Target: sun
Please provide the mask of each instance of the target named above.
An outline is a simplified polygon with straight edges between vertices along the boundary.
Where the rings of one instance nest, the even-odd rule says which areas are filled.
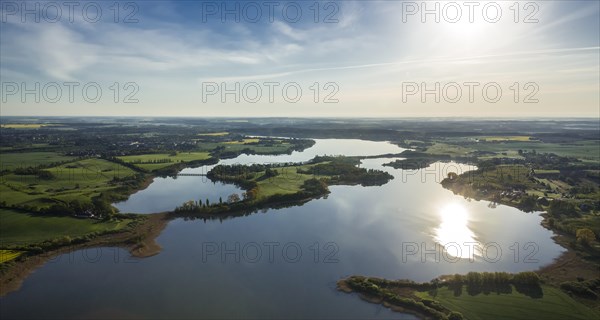
[[[471,9],[466,6],[448,5],[453,2],[442,2],[440,8],[439,14],[441,17],[439,23],[432,24],[432,30],[440,35],[437,43],[440,49],[448,53],[468,55],[474,55],[486,52],[495,47],[497,43],[502,43],[506,41],[509,34],[514,27],[515,23],[509,23],[512,21],[509,12],[508,3],[501,3],[489,1],[483,1]],[[488,7],[486,6],[492,3],[494,6]]]

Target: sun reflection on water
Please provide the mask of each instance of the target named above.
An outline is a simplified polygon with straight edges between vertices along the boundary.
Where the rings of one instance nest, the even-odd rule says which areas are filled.
[[[438,228],[434,228],[434,238],[437,243],[444,247],[447,255],[457,258],[471,259],[475,255],[479,255],[476,249],[479,245],[472,230],[468,227],[469,221],[469,213],[464,207],[458,204],[449,204],[440,210],[441,223]]]

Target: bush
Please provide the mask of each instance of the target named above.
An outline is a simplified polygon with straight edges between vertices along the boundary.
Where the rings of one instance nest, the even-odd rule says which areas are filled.
[[[593,242],[594,240],[595,242],[596,237],[593,231],[588,228],[580,228],[582,229],[577,229],[576,233],[576,237],[577,241],[583,245],[587,246]]]
[[[576,208],[574,203],[568,201],[560,200],[555,200],[551,201],[547,211],[552,215],[554,216],[565,215],[575,215],[576,213]]]
[[[560,286],[561,290],[582,297],[592,299],[598,299],[598,294],[594,290],[598,290],[600,287],[600,278],[595,280],[581,281],[582,282],[574,281],[570,281],[561,283]]]
[[[462,314],[460,312],[452,311],[448,316],[448,320],[463,320],[464,318]]]

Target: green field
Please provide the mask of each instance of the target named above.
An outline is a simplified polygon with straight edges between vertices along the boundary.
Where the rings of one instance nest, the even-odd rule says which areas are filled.
[[[299,174],[296,170],[306,169],[314,165],[304,165],[302,166],[286,167],[273,169],[279,173],[279,175],[265,179],[260,179],[265,172],[261,172],[255,180],[258,185],[258,198],[265,198],[277,194],[293,194],[299,192],[304,182],[307,180],[315,177],[314,175],[304,174]]]
[[[583,141],[575,143],[547,143],[539,141],[525,141],[489,142],[472,144],[466,144],[464,146],[482,151],[497,152],[497,153],[524,150],[529,151],[534,150],[538,153],[553,153],[560,156],[573,157],[583,160],[592,161],[596,162],[600,161],[600,141]]]
[[[45,126],[50,126],[46,124],[3,124],[1,125],[0,126],[1,128],[10,129],[38,129]]]
[[[421,298],[434,299],[438,301],[443,305],[448,308],[455,311],[461,312],[466,319],[474,320],[483,319],[561,319],[598,319],[600,315],[583,305],[575,301],[557,288],[542,285],[543,297],[539,298],[532,298],[520,293],[515,290],[510,294],[500,294],[494,293],[486,294],[470,295],[465,292],[458,296],[454,296],[454,291],[445,287],[438,289],[436,297],[432,297],[426,292],[416,292],[415,294]]]
[[[486,155],[482,156],[478,155],[480,159],[504,157],[515,158],[522,158],[518,153],[518,149],[529,152],[534,150],[538,153],[553,153],[559,156],[576,158],[586,162],[600,162],[600,140],[583,140],[566,143],[544,142],[536,139],[530,140],[530,136],[520,135],[512,135],[508,136],[491,136],[469,137],[454,137],[441,140],[437,140],[424,152],[431,154],[446,154],[452,156],[464,156],[476,151],[481,152],[493,152],[497,155]]]
[[[0,246],[3,248],[33,244],[60,238],[67,236],[72,238],[87,235],[92,233],[118,230],[126,227],[126,225],[134,220],[127,219],[116,221],[110,221],[106,222],[90,219],[81,219],[69,217],[49,217],[37,216],[6,209],[0,209]]]
[[[243,144],[258,143],[260,140],[257,138],[247,138],[237,141],[229,141],[223,143],[227,144]]]
[[[175,155],[171,155],[166,153],[123,156],[118,158],[125,162],[134,164],[136,166],[150,171],[167,167],[177,163],[209,159],[211,155],[207,152],[180,152]]]
[[[4,250],[0,249],[0,263],[2,263],[10,261],[17,258],[18,257],[25,252],[21,251],[15,250]]]
[[[34,167],[40,165],[48,165],[53,163],[67,161],[75,159],[74,157],[66,156],[53,152],[34,152],[12,153],[4,153],[0,153],[0,170],[12,170],[19,168]]]
[[[57,201],[69,201],[77,199],[83,202],[89,202],[91,197],[95,196],[104,191],[114,189],[115,185],[109,184],[113,178],[121,178],[134,175],[134,171],[124,166],[101,159],[94,158],[77,161],[50,168],[45,170],[51,173],[55,177],[51,179],[42,179],[35,175],[23,175],[9,174],[0,177],[0,202],[4,202],[8,205],[27,205],[40,208],[49,206]]]
[[[198,144],[199,148],[204,151],[211,151],[218,147],[223,148],[223,151],[228,152],[239,152],[243,150],[251,150],[255,154],[273,154],[284,153],[288,151],[294,145],[284,140],[276,140],[271,144],[249,144],[245,143],[250,143],[255,140],[244,139],[246,142],[234,141],[231,143],[203,142]]]
[[[214,137],[230,135],[229,134],[228,132],[212,132],[210,133],[199,133],[196,135],[201,136],[210,136]]]
[[[479,138],[480,140],[489,142],[506,141],[530,141],[530,136],[484,136]]]
[[[466,156],[475,150],[457,145],[453,145],[444,143],[435,143],[427,149],[424,153],[433,154],[439,154],[437,155],[444,154],[449,155],[454,157],[457,156],[461,157]]]

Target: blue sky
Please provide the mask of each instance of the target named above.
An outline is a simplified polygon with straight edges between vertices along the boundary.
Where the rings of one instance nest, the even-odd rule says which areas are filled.
[[[272,1],[273,15],[265,2],[119,1],[118,15],[112,1],[76,1],[71,23],[67,8],[59,2],[13,2],[2,0],[0,67],[2,86],[2,115],[282,116],[401,117],[423,116],[522,117],[599,117],[600,55],[599,1],[522,1],[514,8],[514,1],[475,1],[472,23],[468,18],[469,6],[457,1],[463,16],[454,23],[455,7],[448,2],[430,1],[426,10],[439,6],[437,23],[433,14],[421,17],[421,2],[371,1],[316,2],[310,1]],[[94,104],[83,98],[82,86],[94,82],[103,92]],[[40,82],[40,101],[36,103],[34,94],[21,96],[22,86],[34,88]],[[78,82],[70,102],[64,82]],[[24,15],[22,9],[35,9],[38,4],[40,22],[35,21],[36,13]],[[61,5],[62,16],[52,23],[56,15],[51,3]],[[221,17],[223,6],[238,13],[240,22],[231,13]],[[240,91],[221,97],[222,89],[234,89],[238,83]],[[423,89],[434,90],[438,83],[438,102],[434,94],[421,95]],[[102,14],[94,24],[96,6],[101,8]],[[61,87],[62,95],[55,99],[55,84]],[[115,96],[114,82],[119,85],[119,97]],[[418,13],[411,15],[412,5],[417,5]],[[256,18],[256,7],[261,8],[261,18]],[[495,16],[495,9],[500,6],[501,16]],[[126,94],[131,94],[129,103],[124,103]],[[44,85],[50,90],[44,96]],[[298,6],[303,13],[296,16]],[[81,9],[87,6],[87,16]]]

